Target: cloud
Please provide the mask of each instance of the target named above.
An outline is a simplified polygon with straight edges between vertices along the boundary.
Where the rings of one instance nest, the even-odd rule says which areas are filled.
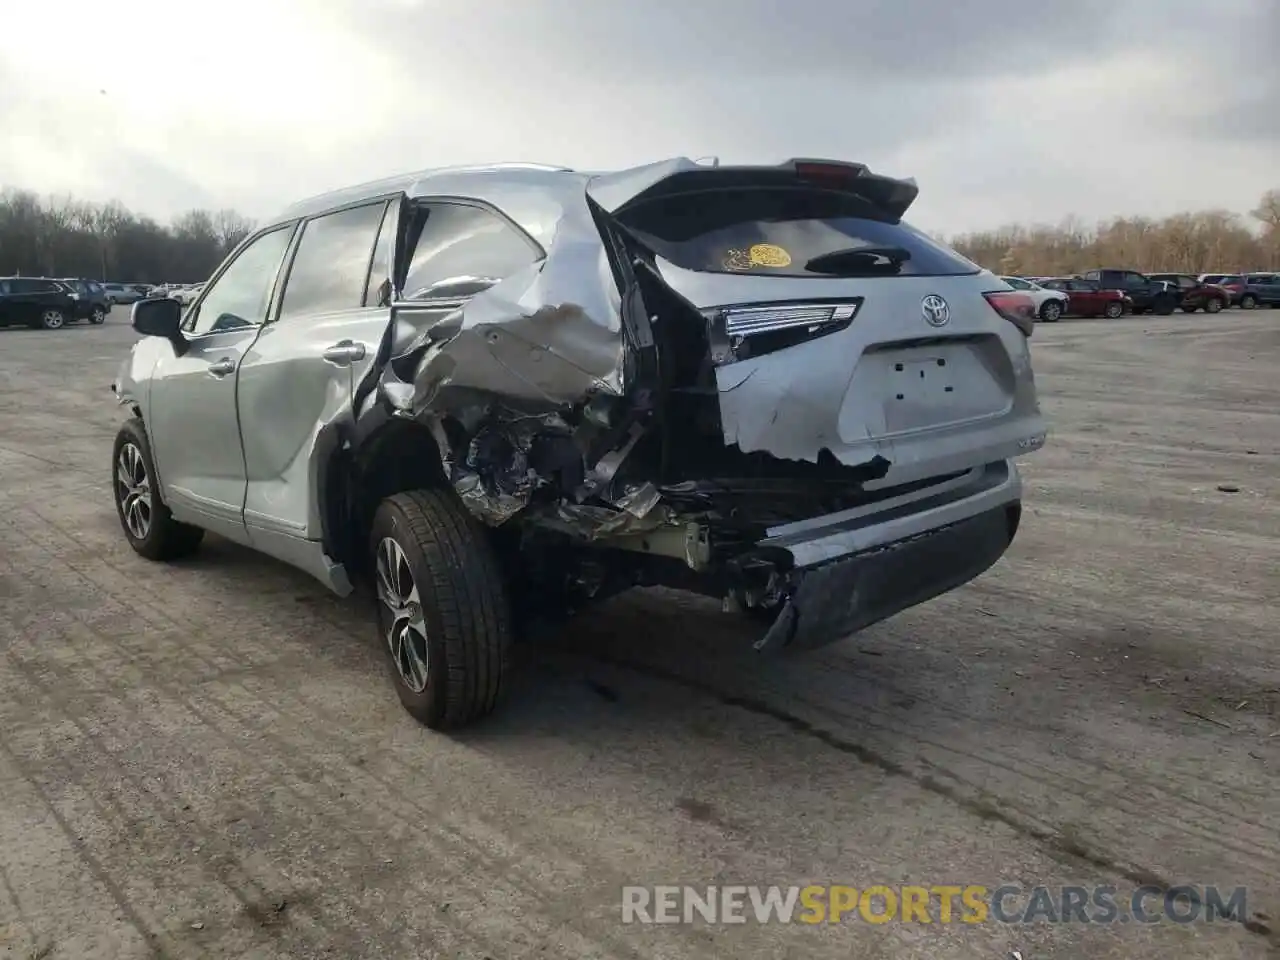
[[[792,156],[838,156],[921,181],[916,221],[947,233],[1019,219],[1054,220],[1073,212],[1090,219],[1116,213],[1163,213],[1200,205],[1248,210],[1276,180],[1280,141],[1272,107],[1280,93],[1280,71],[1265,38],[1280,36],[1280,6],[1273,0],[1222,0],[1210,9],[1189,0],[977,0],[959,5],[920,0],[744,0],[563,2],[491,0],[221,0],[216,18],[201,5],[128,0],[92,10],[70,0],[47,0],[17,13],[16,32],[59,32],[74,8],[77,28],[101,37],[127,31],[145,38],[138,46],[95,60],[73,58],[51,76],[39,50],[6,46],[0,54],[0,183],[47,192],[69,190],[165,216],[192,205],[235,206],[260,216],[300,196],[394,172],[444,164],[520,158],[600,170],[677,155],[720,155],[725,161],[774,162]],[[1205,169],[1230,170],[1230,176],[1205,178]]]

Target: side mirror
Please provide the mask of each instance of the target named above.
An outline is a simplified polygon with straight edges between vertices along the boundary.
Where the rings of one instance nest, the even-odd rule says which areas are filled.
[[[175,352],[180,356],[186,352],[188,345],[180,330],[182,307],[177,301],[167,297],[154,297],[140,300],[133,304],[131,312],[131,324],[135,331],[144,336],[152,336],[167,339],[173,344]]]

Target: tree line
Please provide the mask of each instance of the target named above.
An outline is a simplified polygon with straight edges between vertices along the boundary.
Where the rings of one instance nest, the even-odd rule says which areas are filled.
[[[970,259],[999,274],[1031,276],[1070,275],[1101,267],[1191,274],[1280,270],[1280,188],[1266,192],[1248,218],[1221,209],[1182,213],[1164,218],[1118,217],[1089,227],[1073,217],[1055,226],[1014,225],[952,237],[948,242]]]
[[[190,210],[166,225],[132,213],[117,202],[96,204],[65,197],[43,199],[29,190],[0,190],[0,275],[76,277],[135,282],[198,282],[206,279],[227,253],[254,229],[255,223],[233,210]],[[1188,212],[1164,218],[1118,217],[1089,227],[1073,217],[1057,225],[1014,225],[951,237],[949,242],[967,257],[997,273],[1034,276],[1074,274],[1099,266],[1196,274],[1208,272],[1280,270],[1280,188],[1266,192],[1248,219],[1223,209]]]
[[[254,223],[233,210],[190,210],[166,225],[148,217],[136,215],[117,202],[95,204],[67,196],[43,198],[30,191],[9,189],[0,191],[0,275],[70,277],[127,282],[197,282],[206,280],[227,253],[254,230]]]

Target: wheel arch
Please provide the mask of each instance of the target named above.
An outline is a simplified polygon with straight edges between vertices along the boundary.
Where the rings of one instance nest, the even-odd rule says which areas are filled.
[[[367,426],[349,442],[338,446],[330,456],[319,476],[319,490],[322,536],[326,554],[344,565],[353,577],[368,575],[365,545],[377,507],[384,499],[397,493],[418,489],[441,489],[448,486],[440,445],[431,427],[418,421],[379,416],[376,424]]]

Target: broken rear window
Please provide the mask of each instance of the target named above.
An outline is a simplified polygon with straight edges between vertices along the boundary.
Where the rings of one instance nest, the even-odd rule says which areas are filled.
[[[621,213],[618,219],[655,253],[679,267],[705,272],[798,277],[929,276],[964,275],[978,273],[981,268],[907,224],[878,217],[874,208],[855,196],[809,188],[735,188],[669,195],[643,202]]]

